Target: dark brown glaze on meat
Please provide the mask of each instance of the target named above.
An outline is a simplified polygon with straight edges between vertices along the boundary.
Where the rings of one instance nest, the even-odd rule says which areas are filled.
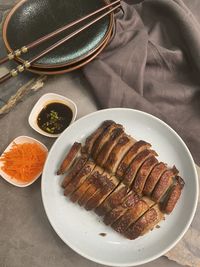
[[[155,202],[160,202],[161,199],[173,183],[173,179],[178,173],[178,171],[175,166],[173,168],[164,172],[160,178],[153,191],[151,197]]]
[[[125,131],[121,128],[117,128],[113,130],[112,134],[111,134],[109,139],[103,146],[98,155],[96,159],[96,163],[100,166],[103,167],[109,156],[109,155],[113,148],[117,143],[120,138],[124,132]]]
[[[133,160],[137,155],[137,154],[146,149],[150,148],[151,146],[150,144],[142,140],[139,141],[135,143],[130,147],[128,151],[124,156],[120,162],[117,168],[117,169],[116,173],[117,177],[123,177],[129,166]]]
[[[123,202],[124,198],[127,194],[129,190],[130,189],[126,186],[122,184],[120,184],[103,202],[103,203],[96,208],[95,211],[99,216],[103,216],[104,215],[112,209],[116,207]]]
[[[82,155],[82,156],[75,160],[75,162],[72,167],[70,171],[65,177],[62,182],[61,186],[64,188],[69,184],[72,179],[74,179],[74,178],[80,171],[86,163],[88,159],[88,156]]]
[[[117,170],[119,164],[124,156],[127,152],[132,146],[136,141],[136,140],[125,134],[119,139],[117,144],[114,147],[110,153],[108,158],[104,165],[105,169],[109,172],[113,174],[115,174]]]
[[[98,189],[103,187],[109,183],[109,175],[108,177],[107,173],[102,172],[102,173],[98,175],[93,177],[90,182],[90,186],[89,187],[82,196],[80,200],[79,201],[79,205],[84,206],[89,200],[97,191]]]
[[[157,155],[155,151],[147,149],[141,151],[135,158],[129,166],[129,167],[126,172],[123,178],[123,183],[128,186],[131,186],[134,180],[137,173],[137,172],[145,160],[151,156],[154,155],[156,156]]]
[[[80,171],[70,182],[65,188],[64,193],[65,196],[71,195],[85,180],[92,172],[95,166],[94,162],[92,161],[87,161],[87,162]]]
[[[105,215],[104,220],[103,220],[106,225],[108,225],[112,224],[125,213],[127,209],[135,205],[139,200],[139,196],[135,193],[132,191],[130,191],[126,197],[124,199],[122,203],[115,208],[113,209]]]
[[[67,171],[67,174],[61,185],[65,188],[64,195],[69,196],[72,203],[78,201],[79,205],[84,206],[86,210],[94,210],[99,216],[104,216],[103,220],[106,225],[110,225],[115,230],[130,239],[134,239],[144,234],[153,228],[164,217],[164,213],[171,213],[180,197],[184,184],[182,177],[177,176],[178,172],[176,168],[168,169],[167,165],[162,162],[158,163],[156,152],[150,149],[151,145],[143,140],[138,142],[130,136],[125,133],[122,125],[118,124],[110,120],[102,123],[100,127],[86,139],[84,147],[81,152],[81,157],[78,157],[81,144],[77,143],[74,144],[65,158],[60,167],[58,173],[61,174]]]
[[[177,202],[181,195],[182,190],[185,184],[185,183],[181,177],[179,176],[176,177],[176,181],[175,183],[167,194],[167,195],[164,201],[161,205],[161,210],[165,213],[170,214],[173,210],[175,207]]]
[[[85,145],[82,150],[83,153],[90,154],[92,150],[92,148],[96,140],[101,134],[104,130],[112,124],[115,124],[115,122],[111,120],[107,120],[103,122],[90,136],[86,138]]]
[[[154,188],[159,180],[161,176],[167,169],[167,165],[165,163],[161,162],[159,163],[155,166],[150,174],[147,179],[143,190],[143,194],[147,196],[150,196]]]
[[[64,174],[72,165],[77,156],[81,149],[81,143],[75,142],[70,149],[66,155],[57,172],[57,175]]]
[[[134,206],[129,209],[116,221],[112,224],[112,228],[119,233],[125,233],[129,226],[135,222],[151,207],[156,203],[152,201],[149,198],[145,197],[144,197],[138,201]]]
[[[107,173],[108,180],[107,183],[100,187],[92,197],[92,198],[89,199],[85,206],[85,209],[88,210],[92,210],[97,208],[113,191],[117,187],[119,183],[116,177],[115,176],[111,176]]]
[[[79,184],[80,185],[77,185],[75,190],[74,191],[71,195],[70,200],[73,202],[79,201],[80,206],[83,203],[79,200],[81,200],[83,195],[86,193],[88,189],[95,179],[99,179],[99,178],[103,172],[103,169],[97,166],[95,166],[95,167],[92,172],[91,172],[89,176],[85,177]]]
[[[143,214],[135,223],[131,224],[124,234],[127,238],[132,240],[138,238],[138,237],[143,235],[149,231],[154,228],[154,226],[158,224],[163,218],[164,217],[157,204]]]
[[[117,128],[119,128],[123,129],[123,126],[119,124],[115,124],[117,123],[113,124],[106,128],[107,129],[103,132],[101,134],[97,139],[94,144],[92,148],[91,156],[95,161],[101,149],[104,145],[109,139],[114,132],[115,132]]]
[[[145,161],[142,165],[138,171],[136,176],[134,180],[132,190],[141,195],[146,181],[149,175],[153,168],[158,162],[158,160],[154,157],[156,156],[152,156],[145,160]]]

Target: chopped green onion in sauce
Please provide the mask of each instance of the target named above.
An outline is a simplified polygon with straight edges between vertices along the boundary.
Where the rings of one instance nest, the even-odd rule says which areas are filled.
[[[48,104],[42,109],[37,118],[37,123],[40,129],[50,134],[59,134],[68,127],[72,120],[72,118],[73,114],[71,109],[66,105],[60,102],[53,102]]]

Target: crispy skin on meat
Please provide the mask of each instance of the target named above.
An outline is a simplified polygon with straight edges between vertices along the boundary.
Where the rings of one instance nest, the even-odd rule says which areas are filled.
[[[78,174],[85,164],[87,162],[88,158],[86,155],[83,155],[77,159],[76,160],[72,167],[70,171],[65,177],[63,180],[62,184],[60,185],[64,188],[69,184],[72,179],[74,179],[74,177]]]
[[[116,231],[120,233],[124,233],[128,228],[129,226],[135,222],[151,207],[156,203],[146,197],[144,197],[138,201],[134,206],[129,209],[116,221],[112,224],[112,228]]]
[[[165,163],[158,163],[156,151],[150,150],[151,145],[142,140],[138,142],[124,132],[123,126],[112,121],[104,121],[99,128],[86,139],[81,157],[77,159],[81,144],[76,142],[61,165],[58,173],[68,172],[62,184],[65,189],[64,194],[70,197],[72,202],[78,201],[80,205],[84,206],[86,210],[90,210],[94,209],[97,214],[104,217],[104,223],[109,225],[118,232],[130,239],[134,239],[144,234],[154,227],[163,217],[163,213],[171,213],[180,197],[184,182],[178,175],[177,177],[178,172],[175,167],[170,171]],[[143,197],[146,193],[149,197]]]
[[[132,240],[138,238],[138,237],[143,235],[154,228],[154,226],[158,224],[164,217],[163,213],[160,210],[157,204],[143,214],[135,223],[131,224],[124,234],[127,238]]]
[[[113,148],[116,144],[124,132],[125,131],[121,128],[117,128],[113,130],[112,134],[111,134],[109,139],[103,146],[98,155],[96,159],[96,163],[103,167],[107,160],[109,156],[109,155]]]
[[[103,122],[91,135],[86,138],[85,145],[82,150],[83,154],[84,153],[90,154],[92,150],[92,148],[96,140],[101,134],[104,130],[112,124],[115,124],[115,122],[111,120],[107,120]]]
[[[137,154],[146,149],[150,148],[151,146],[150,144],[142,140],[139,141],[135,143],[131,146],[126,154],[124,154],[124,156],[120,162],[119,162],[116,173],[117,177],[123,177],[123,176],[127,170],[129,166],[133,160],[137,155]]]
[[[129,190],[129,188],[123,184],[120,184],[99,206],[95,209],[95,211],[99,216],[103,216],[104,215],[112,209],[116,207],[120,204],[121,204],[124,199],[124,198],[127,194]]]
[[[155,166],[147,179],[143,190],[143,194],[149,196],[150,196],[154,188],[159,180],[161,176],[167,169],[167,165],[165,163],[161,162],[159,163]]]
[[[81,205],[81,201],[80,200],[84,194],[85,194],[92,183],[94,179],[99,179],[100,175],[103,173],[103,169],[96,165],[90,174],[91,175],[86,176],[84,180],[84,177],[83,179],[76,187],[76,188],[71,195],[70,200],[73,202],[79,201],[80,206]]]
[[[84,182],[79,189],[77,189],[71,197],[71,200],[74,202],[78,200],[80,206],[81,206],[85,205],[90,198],[95,194],[98,189],[96,185],[96,181],[100,181],[103,176],[104,178],[103,173],[102,173],[97,172],[93,174],[89,180]]]
[[[132,186],[133,191],[134,191],[139,194],[143,194],[142,193],[146,180],[148,177],[150,173],[153,168],[158,162],[158,160],[154,157],[156,156],[152,156],[145,160],[145,161],[140,168],[134,180],[133,187]]]
[[[129,167],[125,174],[123,179],[123,183],[128,186],[131,186],[134,180],[137,173],[137,172],[145,160],[151,156],[154,155],[156,156],[157,155],[155,151],[147,149],[141,151],[135,158],[129,166]]]
[[[57,172],[57,175],[63,174],[71,167],[73,163],[76,158],[77,154],[80,152],[81,148],[81,143],[75,142],[70,149],[64,159],[59,168]]]
[[[117,144],[114,147],[110,153],[108,158],[104,165],[105,169],[110,172],[110,173],[115,174],[119,164],[127,152],[136,141],[136,140],[129,136],[125,134],[119,139]]]
[[[82,196],[79,200],[79,205],[83,206],[84,205],[88,202],[88,200],[92,197],[102,184],[106,183],[107,179],[108,179],[107,176],[106,172],[105,175],[102,168],[98,175],[91,177],[90,182],[88,189],[85,188],[85,191],[83,187],[82,190],[83,193]]]
[[[104,220],[103,220],[106,225],[108,225],[112,224],[125,213],[127,209],[133,206],[138,202],[140,198],[139,197],[135,192],[131,191],[130,191],[126,197],[124,199],[122,203],[115,208],[113,209],[105,215]]]
[[[177,202],[181,195],[182,190],[185,184],[184,180],[179,176],[176,177],[176,181],[175,183],[167,194],[167,195],[164,201],[161,205],[161,210],[165,213],[170,214],[173,210]]]
[[[87,161],[87,162],[83,167],[79,173],[75,176],[65,188],[64,195],[67,196],[72,194],[76,189],[77,188],[81,185],[92,172],[95,166],[95,163],[92,161]]]
[[[175,166],[173,168],[164,172],[160,178],[153,191],[151,197],[155,202],[160,202],[161,199],[173,183],[173,179],[178,173],[178,171]]]
[[[94,160],[96,160],[97,157],[100,151],[104,144],[108,141],[110,137],[113,133],[114,132],[116,131],[116,128],[120,128],[123,129],[123,126],[119,124],[114,123],[112,124],[108,127],[106,128],[104,132],[102,132],[100,136],[97,139],[94,144],[92,148],[91,155]]]
[[[118,185],[119,184],[118,179],[114,176],[109,177],[110,176],[107,172],[107,177],[110,179],[108,180],[107,180],[106,184],[105,184],[98,189],[95,193],[88,201],[85,206],[85,209],[88,210],[96,209],[112,192]]]

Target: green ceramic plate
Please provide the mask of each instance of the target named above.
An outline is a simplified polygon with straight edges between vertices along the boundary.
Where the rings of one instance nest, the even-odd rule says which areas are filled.
[[[96,58],[98,54],[100,54],[103,49],[105,48],[108,43],[110,39],[110,37],[111,33],[108,37],[98,49],[87,57],[82,60],[78,61],[77,63],[71,64],[67,66],[58,68],[46,68],[48,69],[31,67],[27,70],[29,71],[37,74],[54,75],[61,74],[73,71],[78,69],[82,67],[87,64],[95,58]]]
[[[22,0],[10,11],[4,23],[3,30],[3,36],[5,44],[8,50],[11,51],[21,47],[68,23],[86,15],[98,9],[106,4],[107,0],[37,0]],[[113,16],[109,15],[93,25],[78,35],[39,60],[32,66],[42,68],[55,68],[69,65],[84,59],[97,50],[105,40],[112,29],[113,23]],[[54,43],[76,29],[78,28],[76,26],[70,29],[49,41],[32,50],[27,54],[23,55],[23,59],[29,59]],[[83,21],[78,27],[84,24]]]

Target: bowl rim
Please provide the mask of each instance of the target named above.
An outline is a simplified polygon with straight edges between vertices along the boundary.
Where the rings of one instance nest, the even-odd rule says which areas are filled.
[[[73,108],[74,109],[70,108],[72,111],[72,117],[71,121],[69,125],[70,125],[76,120],[77,114],[77,106],[73,100],[62,95],[49,92],[51,93],[47,93],[41,96],[34,105],[30,113],[28,118],[28,122],[31,128],[42,135],[48,137],[55,138],[59,137],[62,132],[59,134],[51,134],[46,132],[39,128],[35,121],[39,113],[45,105],[45,103],[48,104],[46,103],[57,101],[61,101],[67,105],[67,107],[69,103]],[[69,127],[68,125],[67,129]],[[63,132],[65,130],[64,128]],[[49,102],[48,100],[49,97]]]
[[[14,143],[15,142],[19,142],[17,143],[21,144],[25,143],[31,140],[33,142],[31,143],[36,143],[40,145],[47,153],[48,155],[48,149],[43,143],[36,139],[32,137],[24,135],[22,135],[13,139],[4,150],[0,156],[0,158],[1,158],[3,154],[7,151],[9,151],[11,147]],[[1,169],[1,165],[0,168],[0,176],[9,183],[15,186],[23,188],[24,187],[26,187],[32,184],[39,178],[42,173],[42,171],[37,175],[36,176],[34,179],[29,182],[25,183],[18,183],[16,179],[13,179]],[[24,139],[24,141],[19,141],[22,139]]]

